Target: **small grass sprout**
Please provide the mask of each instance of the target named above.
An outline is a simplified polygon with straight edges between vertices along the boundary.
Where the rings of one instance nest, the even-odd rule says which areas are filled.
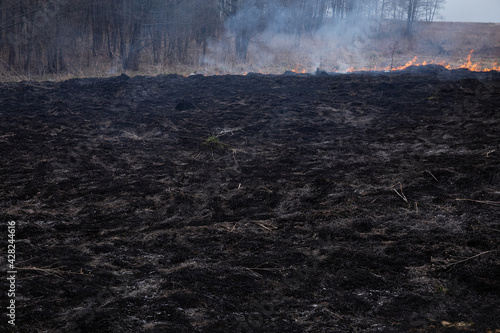
[[[201,145],[203,149],[204,148],[212,151],[217,150],[223,150],[227,148],[227,144],[223,143],[217,135],[210,135],[209,137],[205,139]]]

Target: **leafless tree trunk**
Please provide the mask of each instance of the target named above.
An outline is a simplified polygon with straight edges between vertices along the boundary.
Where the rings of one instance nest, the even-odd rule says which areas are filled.
[[[420,0],[408,0],[407,19],[405,34],[407,36],[411,36],[413,33],[414,26],[418,17],[418,13],[419,13],[418,9],[420,5]]]

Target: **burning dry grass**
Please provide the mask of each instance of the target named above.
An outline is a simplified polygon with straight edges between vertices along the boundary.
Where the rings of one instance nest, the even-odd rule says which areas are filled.
[[[326,33],[315,36],[303,36],[299,41],[292,37],[284,35],[262,35],[254,38],[249,50],[248,63],[243,65],[225,54],[219,54],[219,50],[216,46],[206,59],[205,65],[198,68],[195,72],[208,75],[227,74],[245,74],[249,72],[257,72],[267,74],[280,74],[286,71],[301,73],[312,73],[319,68],[328,72],[381,71],[397,70],[412,66],[432,64],[439,64],[449,69],[466,68],[476,71],[489,70],[500,70],[500,25],[475,23],[451,23],[438,22],[421,24],[414,36],[410,39],[396,36],[392,33],[384,33],[383,29],[373,36],[359,34],[346,37]]]
[[[199,54],[199,63],[183,64],[172,59],[169,64],[154,64],[150,54],[142,54],[142,70],[135,72],[127,72],[129,76],[144,75],[178,74],[187,76],[193,74],[214,75],[237,74],[242,75],[252,72],[266,74],[281,74],[287,71],[298,73],[313,73],[318,69],[330,72],[383,71],[398,70],[413,66],[432,64],[441,65],[449,69],[466,68],[474,71],[493,70],[500,70],[500,24],[435,22],[420,24],[412,38],[401,37],[391,22],[364,33],[343,33],[328,31],[321,31],[314,36],[304,35],[299,39],[289,35],[260,35],[253,38],[250,45],[247,63],[240,63],[234,54],[234,42],[230,37],[208,48],[206,56],[202,56],[198,50],[192,49],[194,55]],[[89,68],[79,64],[70,64],[68,73],[40,77],[10,72],[0,72],[1,81],[51,80],[58,81],[74,78],[93,77],[111,77],[123,72],[116,60],[95,59]]]

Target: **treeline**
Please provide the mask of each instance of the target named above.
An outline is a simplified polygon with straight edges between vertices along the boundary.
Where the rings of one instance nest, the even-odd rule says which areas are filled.
[[[238,62],[246,62],[250,40],[264,31],[287,34],[295,37],[298,45],[304,36],[310,36],[326,24],[338,24],[342,22],[380,22],[388,20],[398,22],[404,34],[411,35],[414,23],[420,20],[432,21],[445,0],[211,0],[0,0],[0,62],[2,70],[25,74],[29,73],[39,75],[64,72],[69,70],[89,68],[103,63],[127,70],[138,71],[142,64],[167,66],[173,64],[195,65],[208,53],[209,43],[215,41],[229,45],[227,49]]]

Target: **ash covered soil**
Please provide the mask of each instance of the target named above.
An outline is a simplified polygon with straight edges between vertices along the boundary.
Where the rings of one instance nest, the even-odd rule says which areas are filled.
[[[467,331],[484,332],[500,330],[500,73],[478,73],[427,66],[390,74],[361,73],[346,75],[296,75],[198,76],[118,77],[106,79],[76,79],[58,83],[42,82],[1,83],[0,88],[0,217],[2,224],[1,248],[7,249],[7,221],[16,221],[16,328],[7,325],[7,296],[1,299],[3,329],[16,332],[441,332]],[[2,294],[7,295],[8,283],[4,277],[1,282]],[[2,266],[5,278],[7,254],[3,249]]]

